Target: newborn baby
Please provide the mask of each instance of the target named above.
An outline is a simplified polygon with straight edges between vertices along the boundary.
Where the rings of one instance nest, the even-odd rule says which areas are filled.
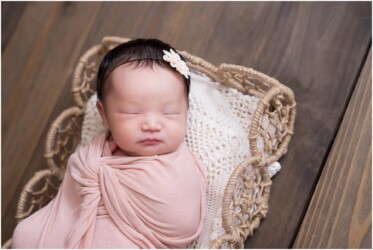
[[[103,133],[94,137],[90,144],[78,147],[75,153],[69,159],[63,181],[56,197],[49,204],[20,223],[14,231],[12,248],[184,248],[200,234],[204,222],[206,181],[203,169],[197,158],[186,146],[184,141],[187,125],[188,97],[189,87],[189,70],[184,60],[167,44],[155,39],[138,39],[120,45],[107,53],[100,65],[97,78],[98,109],[107,130]]]

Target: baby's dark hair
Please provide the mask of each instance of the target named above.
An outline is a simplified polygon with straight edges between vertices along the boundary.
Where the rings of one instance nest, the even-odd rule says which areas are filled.
[[[102,101],[105,81],[112,71],[119,66],[128,63],[136,63],[136,66],[143,66],[143,67],[156,65],[173,70],[180,74],[175,68],[171,67],[170,63],[163,59],[164,54],[163,50],[170,51],[170,49],[177,51],[169,45],[157,39],[144,39],[140,38],[140,39],[131,40],[121,44],[111,50],[105,55],[100,64],[97,76],[97,93],[98,99]],[[185,83],[186,94],[188,97],[190,86],[190,79],[182,75]],[[179,54],[181,59],[185,62],[185,59]]]

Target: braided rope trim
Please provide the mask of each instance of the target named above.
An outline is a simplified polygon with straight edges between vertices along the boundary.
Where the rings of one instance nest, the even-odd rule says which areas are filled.
[[[87,92],[93,95],[93,89],[90,83],[94,80],[95,75],[97,72],[97,64],[94,62],[90,62],[91,58],[103,53],[103,45],[96,45],[91,48],[81,57],[79,59],[74,72],[72,82],[72,86],[71,90],[72,92],[77,106],[83,108],[83,107],[89,98],[89,96],[87,96]],[[87,69],[92,70],[92,74],[87,74]]]
[[[80,137],[81,123],[75,119],[83,119],[84,111],[78,107],[72,107],[65,110],[54,120],[49,129],[46,139],[44,156],[46,160],[48,168],[40,171],[36,172],[26,184],[22,190],[17,205],[15,218],[18,223],[50,202],[56,195],[64,174],[66,163],[68,158],[75,149],[79,142]],[[6,243],[11,244],[11,241],[10,241]],[[10,247],[10,245],[6,245],[6,247]]]
[[[1,247],[3,249],[10,249],[12,244],[12,238],[8,239]]]
[[[227,234],[212,241],[210,245],[211,248],[244,248],[244,242],[248,236],[252,236],[254,229],[258,228],[262,219],[265,218],[268,211],[268,204],[270,192],[270,188],[272,183],[267,169],[262,158],[258,156],[242,161],[231,175],[225,190],[223,204],[222,216],[223,226]],[[256,195],[252,194],[257,190]],[[253,169],[248,172],[249,168]]]
[[[72,107],[63,111],[54,121],[51,125],[48,132],[46,139],[44,156],[46,159],[49,169],[58,173],[62,176],[60,176],[61,180],[64,173],[65,167],[67,160],[70,155],[74,151],[80,140],[81,122],[76,119],[82,120],[84,115],[84,110],[79,107]]]
[[[32,213],[38,210],[47,204],[51,200],[55,197],[58,191],[59,185],[62,180],[60,170],[54,171],[50,169],[45,169],[35,173],[31,179],[27,183],[24,187],[21,193],[19,200],[15,217],[18,223],[21,221]]]

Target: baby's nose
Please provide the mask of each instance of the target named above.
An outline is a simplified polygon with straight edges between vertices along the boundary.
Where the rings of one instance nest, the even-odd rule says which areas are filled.
[[[162,128],[162,126],[160,122],[157,118],[158,117],[152,116],[148,116],[144,122],[143,122],[141,127],[143,131],[149,131],[153,132],[156,131],[160,131]]]

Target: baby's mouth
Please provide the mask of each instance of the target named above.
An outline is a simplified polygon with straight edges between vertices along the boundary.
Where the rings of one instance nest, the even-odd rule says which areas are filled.
[[[141,144],[148,145],[156,145],[161,143],[162,141],[156,138],[147,138],[145,139],[140,141]]]

